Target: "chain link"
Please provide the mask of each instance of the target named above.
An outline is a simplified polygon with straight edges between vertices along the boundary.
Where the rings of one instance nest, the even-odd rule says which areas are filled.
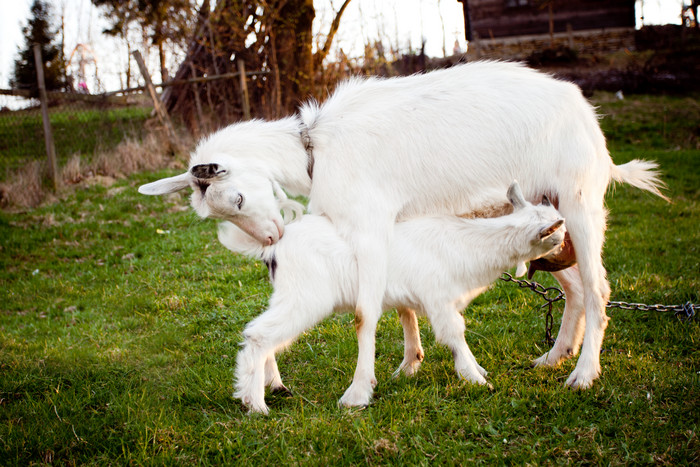
[[[684,304],[676,305],[653,304],[631,303],[623,301],[610,301],[606,306],[609,308],[614,308],[626,310],[651,311],[666,312],[674,312],[676,317],[683,321],[688,321],[692,319],[697,315],[696,310],[700,308],[700,304],[694,304],[689,301]]]
[[[526,288],[539,295],[547,302],[540,308],[547,308],[547,312],[545,318],[545,342],[551,346],[554,342],[552,335],[553,320],[552,309],[553,304],[566,299],[563,291],[557,287],[546,287],[534,281],[523,280],[514,278],[510,273],[504,272],[500,279],[506,282],[511,282],[516,284],[521,288]],[[700,309],[700,304],[694,304],[690,302],[680,305],[645,304],[620,301],[611,301],[605,306],[608,308],[614,308],[628,310],[670,312],[674,312],[675,316],[682,321],[688,321],[693,319],[697,314],[696,310]]]
[[[556,287],[545,287],[537,282],[517,279],[513,277],[510,273],[504,272],[500,279],[507,282],[511,282],[516,284],[521,288],[526,288],[541,296],[547,302],[541,308],[547,307],[545,323],[545,342],[551,346],[554,342],[552,335],[553,320],[552,309],[554,303],[565,299],[563,291]]]

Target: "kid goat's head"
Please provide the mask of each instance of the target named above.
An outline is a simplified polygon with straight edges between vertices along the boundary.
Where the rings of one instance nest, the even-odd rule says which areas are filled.
[[[517,225],[531,226],[531,231],[528,235],[530,242],[529,246],[532,252],[532,259],[555,254],[561,249],[565,239],[566,231],[564,220],[559,212],[544,195],[541,205],[533,205],[525,200],[518,183],[514,181],[508,189],[507,196],[514,208],[513,216],[517,218]]]
[[[274,244],[282,237],[284,230],[284,220],[280,212],[289,201],[285,193],[264,167],[256,166],[249,159],[235,158],[212,147],[211,141],[204,140],[191,157],[189,171],[176,176],[162,179],[139,187],[138,192],[148,195],[159,195],[171,193],[190,187],[192,188],[191,205],[197,214],[203,218],[214,218],[230,221],[264,245]]]

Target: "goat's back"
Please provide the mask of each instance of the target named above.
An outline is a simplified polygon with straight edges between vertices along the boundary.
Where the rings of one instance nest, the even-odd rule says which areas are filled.
[[[596,193],[603,192],[610,178],[611,161],[593,109],[576,86],[518,64],[502,62],[475,62],[410,77],[355,79],[342,84],[321,107],[306,106],[300,115],[310,129],[316,161],[314,182],[311,193],[312,209],[317,212],[346,209],[364,196],[373,196],[379,209],[398,212],[401,219],[423,214],[458,213],[469,212],[493,205],[513,179],[521,180],[525,197],[532,201],[543,193],[558,193],[574,189],[572,183],[588,183],[595,173]]]

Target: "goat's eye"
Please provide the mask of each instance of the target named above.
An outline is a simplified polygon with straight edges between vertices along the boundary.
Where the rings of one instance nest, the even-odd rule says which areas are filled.
[[[242,207],[244,203],[244,198],[242,194],[239,194],[235,202],[239,210],[243,208]]]

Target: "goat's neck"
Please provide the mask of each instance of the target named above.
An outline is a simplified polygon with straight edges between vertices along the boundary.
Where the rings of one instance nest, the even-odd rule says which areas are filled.
[[[309,155],[302,140],[301,131],[301,122],[298,117],[289,117],[270,124],[278,126],[275,138],[271,138],[269,150],[259,152],[256,156],[255,164],[268,171],[271,177],[275,179],[286,191],[293,195],[299,195],[308,196],[311,188],[311,178],[307,169],[309,165]]]

